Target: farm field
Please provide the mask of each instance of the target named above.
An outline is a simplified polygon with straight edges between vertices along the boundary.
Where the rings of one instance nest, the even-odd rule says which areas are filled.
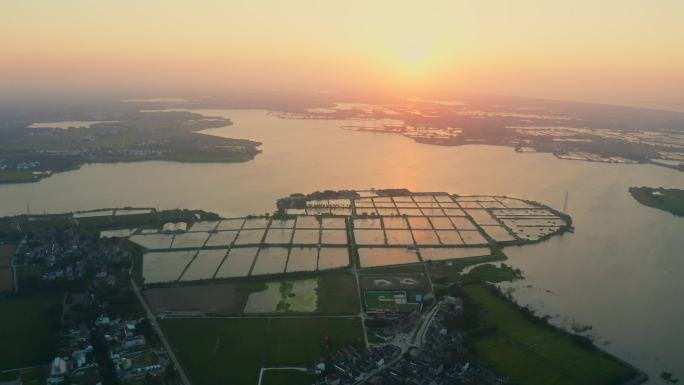
[[[468,295],[483,308],[486,325],[497,329],[496,334],[480,337],[472,341],[477,357],[496,371],[510,377],[512,383],[524,385],[561,384],[576,385],[620,384],[636,375],[635,371],[596,348],[580,346],[570,335],[533,323],[524,316],[522,312],[480,285],[470,285],[463,287]]]
[[[2,347],[0,351],[0,370],[4,370],[46,364],[50,362],[57,341],[52,320],[60,315],[59,306],[61,298],[55,295],[37,295],[29,297],[19,297],[0,299],[0,339]]]
[[[314,383],[317,378],[315,375],[296,370],[273,370],[264,372],[261,384],[264,385],[298,385]]]
[[[363,341],[360,319],[353,317],[347,318],[295,318],[209,319],[165,319],[160,322],[193,385],[213,385],[220,383],[239,385],[252,385],[257,383],[260,367],[265,366],[290,365],[310,365],[313,360],[347,344],[361,345]]]

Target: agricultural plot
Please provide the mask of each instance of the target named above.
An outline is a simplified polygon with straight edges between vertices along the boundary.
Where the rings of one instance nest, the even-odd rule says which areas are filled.
[[[476,231],[458,231],[465,245],[478,245],[487,244],[486,240],[479,232],[475,230]]]
[[[419,262],[418,256],[415,250],[409,250],[405,248],[362,247],[358,249],[360,264],[362,268],[370,267],[415,263]]]
[[[273,274],[282,273],[285,271],[288,255],[288,249],[283,247],[266,247],[260,249],[252,271],[252,275]]]
[[[266,313],[291,312],[308,313],[315,312],[317,307],[317,299],[318,279],[307,279],[305,280],[271,282],[267,283],[267,287],[263,290],[250,293],[247,300],[244,311],[245,314]]]
[[[0,337],[2,348],[0,352],[0,371],[37,365],[44,365],[53,358],[58,341],[55,337],[59,330],[59,308],[62,299],[60,295],[44,295],[20,296],[0,299]]]
[[[289,228],[270,228],[266,234],[265,243],[270,244],[288,244],[292,241],[293,230]],[[303,231],[302,229],[298,231]]]
[[[223,384],[252,385],[258,382],[260,367],[265,366],[306,366],[315,360],[349,344],[359,346],[363,344],[363,337],[360,319],[355,317],[343,318],[265,318],[254,319],[178,319],[168,318],[160,322],[162,327],[190,379],[194,385],[208,385]]]
[[[244,218],[239,218],[237,219],[230,219],[222,220],[218,225],[216,229],[219,230],[237,230],[241,229],[243,224],[245,220]]]
[[[355,229],[382,229],[382,223],[380,218],[355,218],[353,222]]]
[[[403,217],[384,217],[382,219],[384,226],[385,229],[408,229],[408,225],[406,221]]]
[[[354,229],[354,237],[357,245],[385,245],[385,238],[383,230],[364,230]]]
[[[346,222],[344,218],[338,218],[334,217],[336,218],[322,218],[322,227],[325,229],[346,229]]]
[[[234,248],[229,251],[227,256],[219,268],[216,274],[216,278],[221,278],[244,277],[248,276],[253,263],[258,251],[258,247],[245,247],[243,248]]]
[[[190,227],[189,231],[192,232],[206,232],[214,230],[218,225],[219,221],[202,221],[200,222],[196,222]]]
[[[257,244],[261,243],[261,241],[264,235],[265,231],[264,229],[249,229],[245,230],[241,230],[239,233],[235,242],[236,245],[244,245]]]
[[[175,249],[188,248],[194,248],[196,249],[202,247],[208,238],[210,234],[206,232],[201,232],[199,233],[186,233],[176,234],[172,243],[171,248]]]
[[[438,230],[436,232],[440,240],[443,245],[463,245],[464,243],[459,234],[457,230]]]
[[[473,218],[476,223],[481,226],[484,225],[495,225],[499,224],[486,210],[482,209],[466,209],[466,213]]]
[[[145,234],[143,235],[134,235],[129,238],[129,240],[149,250],[162,249],[170,249],[174,236],[170,234]]]
[[[316,217],[312,216],[298,216],[296,220],[296,226],[295,224],[296,229],[319,229],[320,227],[320,223]]]
[[[482,228],[489,237],[493,239],[497,242],[504,242],[513,241],[517,239],[511,235],[506,229],[505,227],[501,226],[493,225],[495,226],[482,226]]]
[[[409,225],[411,229],[432,229],[432,226],[428,218],[422,217],[410,217],[412,218],[408,218]]]
[[[319,243],[320,230],[304,229],[296,229],[293,236],[292,243],[294,244],[315,245]]]
[[[340,245],[345,245],[348,243],[346,230],[329,230],[325,229],[327,230],[322,230],[321,237],[321,244]]]
[[[408,246],[414,244],[413,238],[409,230],[385,230],[388,245],[397,246]]]
[[[142,272],[145,284],[163,283],[176,281],[195,255],[196,251],[170,251],[166,252],[150,252],[143,255],[143,261]]]
[[[209,250],[200,250],[192,262],[187,268],[179,280],[183,281],[190,281],[211,279],[214,275],[227,253],[228,249],[211,249]]]
[[[317,269],[318,257],[318,249],[314,247],[292,247],[290,250],[289,257],[286,269],[286,272],[310,271],[314,271]]]
[[[319,251],[318,264],[318,269],[322,270],[339,268],[348,266],[350,262],[349,257],[348,248],[321,247]]]
[[[246,218],[244,224],[242,228],[245,229],[262,229],[267,228],[270,222],[270,218],[263,218],[259,217],[261,218]]]
[[[231,244],[235,239],[237,235],[238,231],[218,231],[220,232],[211,233],[208,240],[205,244],[206,247],[216,247],[227,246]]]
[[[451,221],[448,217],[429,217],[429,219],[431,223],[433,228],[439,230],[450,230],[454,228],[454,227]]]
[[[417,245],[439,245],[440,241],[435,231],[431,230],[410,230]]]

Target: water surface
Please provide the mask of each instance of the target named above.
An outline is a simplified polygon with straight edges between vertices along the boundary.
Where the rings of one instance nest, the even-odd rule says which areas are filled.
[[[684,173],[651,165],[619,165],[560,160],[549,154],[519,154],[506,147],[482,146],[439,147],[419,144],[399,135],[346,131],[338,128],[346,122],[305,120],[282,120],[263,111],[247,110],[206,111],[207,114],[231,118],[236,123],[232,126],[208,130],[208,134],[261,141],[263,152],[252,161],[236,164],[189,164],[160,162],[90,165],[76,171],[57,174],[38,183],[0,186],[0,214],[17,214],[25,211],[28,203],[32,212],[61,212],[119,206],[208,209],[230,217],[274,211],[276,199],[293,193],[329,189],[366,189],[372,187],[405,187],[415,191],[445,191],[467,195],[486,194],[515,196],[535,200],[563,210],[565,193],[569,195],[567,211],[573,217],[576,231],[535,246],[507,250],[513,265],[524,270],[527,279],[514,284],[516,298],[546,314],[558,315],[553,321],[568,325],[573,321],[592,325],[606,349],[647,370],[657,384],[660,371],[669,370],[684,378],[684,361],[681,350],[684,345],[684,300],[684,219],[639,204],[628,195],[628,187],[638,185],[684,188]],[[219,270],[219,276],[233,275],[234,266],[230,255]],[[319,268],[331,259],[325,251],[319,261]]]

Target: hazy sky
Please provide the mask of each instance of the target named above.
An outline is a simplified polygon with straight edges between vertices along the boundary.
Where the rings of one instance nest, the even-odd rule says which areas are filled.
[[[184,89],[210,92],[223,89],[258,88],[321,90],[349,90],[411,96],[434,91],[479,92],[684,109],[684,0],[476,0],[420,1],[244,0],[1,0],[0,5],[0,89],[7,91],[90,89],[103,90],[142,89],[163,94]]]

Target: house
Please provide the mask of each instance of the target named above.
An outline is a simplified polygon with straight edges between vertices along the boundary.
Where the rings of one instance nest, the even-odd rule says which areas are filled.
[[[77,350],[72,353],[72,364],[74,369],[80,368],[86,365],[87,363],[87,354],[85,350]]]
[[[50,366],[49,374],[47,380],[47,385],[55,384],[59,384],[63,382],[68,371],[67,368],[67,362],[63,359],[57,356],[52,362]]]

